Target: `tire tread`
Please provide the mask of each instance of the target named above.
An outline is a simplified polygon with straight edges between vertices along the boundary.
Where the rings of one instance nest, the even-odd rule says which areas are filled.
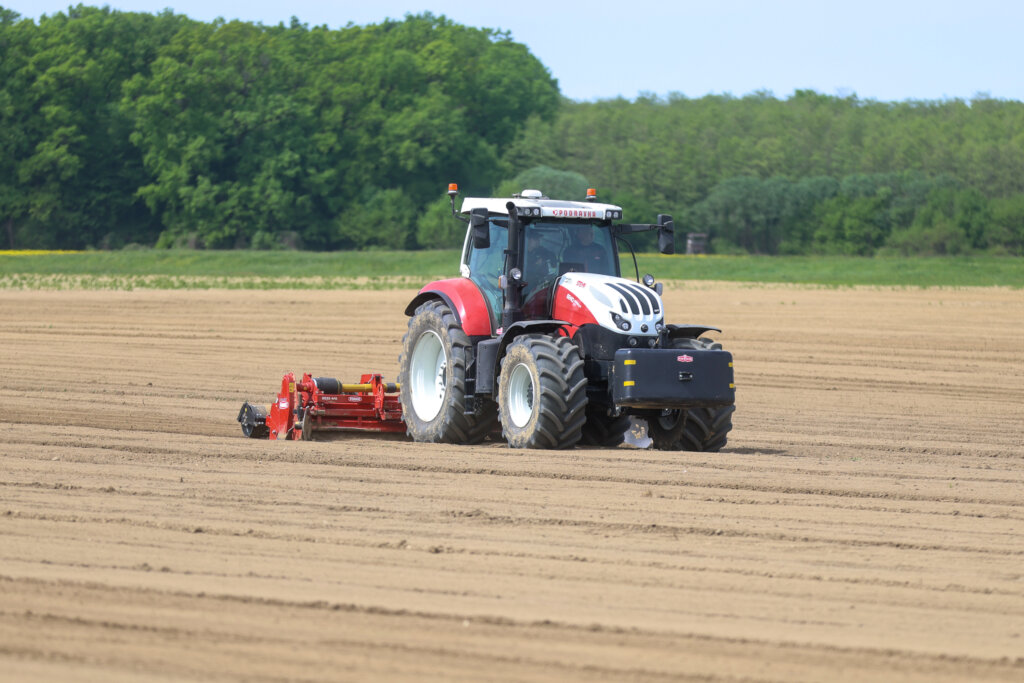
[[[539,404],[538,414],[531,433],[519,433],[503,421],[503,435],[510,446],[532,448],[563,449],[574,447],[580,440],[583,426],[586,419],[587,396],[586,391],[587,381],[583,371],[584,362],[577,348],[568,337],[553,337],[545,335],[523,335],[510,346],[525,346],[536,366],[539,383],[536,400]],[[504,383],[499,382],[499,406],[504,402]],[[504,375],[508,353],[502,360],[502,373]]]
[[[448,372],[451,379],[445,404],[441,408],[440,421],[436,418],[423,430],[410,425],[412,418],[406,417],[407,432],[415,441],[457,444],[475,444],[484,440],[493,428],[497,418],[496,405],[488,400],[477,414],[465,414],[465,383],[467,371],[466,360],[471,343],[451,309],[443,301],[435,299],[421,304],[409,322],[409,329],[403,337],[403,351],[399,358],[400,371],[399,381],[403,388],[408,386],[409,369],[406,361],[412,352],[410,334],[417,321],[429,316],[437,316],[439,323],[438,333],[447,335],[451,349],[448,365]],[[412,406],[404,391],[399,394],[404,415],[411,415]]]

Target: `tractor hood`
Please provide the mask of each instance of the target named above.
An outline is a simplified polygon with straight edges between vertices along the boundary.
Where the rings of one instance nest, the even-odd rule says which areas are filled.
[[[560,277],[558,288],[564,291],[565,300],[573,307],[579,306],[586,309],[600,326],[623,334],[640,335],[657,335],[664,318],[664,309],[661,297],[653,290],[643,285],[627,279],[599,274],[569,272]],[[556,301],[563,298],[556,296]]]

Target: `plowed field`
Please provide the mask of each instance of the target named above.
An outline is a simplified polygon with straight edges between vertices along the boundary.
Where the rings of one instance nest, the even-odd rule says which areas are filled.
[[[409,291],[0,291],[0,678],[7,680],[543,680],[856,681],[1024,680],[1024,292],[998,289],[846,289],[677,282],[665,294],[672,321],[720,325],[719,339],[735,354],[738,397],[735,429],[721,454],[669,453],[629,448],[515,452],[496,442],[474,447],[421,445],[394,439],[353,437],[322,443],[244,440],[234,418],[243,399],[269,402],[287,370],[354,380],[366,370],[395,377]]]

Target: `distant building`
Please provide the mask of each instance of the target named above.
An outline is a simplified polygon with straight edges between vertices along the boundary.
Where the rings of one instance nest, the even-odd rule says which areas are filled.
[[[703,254],[707,253],[707,233],[700,233],[690,232],[692,233],[687,233],[686,254]]]

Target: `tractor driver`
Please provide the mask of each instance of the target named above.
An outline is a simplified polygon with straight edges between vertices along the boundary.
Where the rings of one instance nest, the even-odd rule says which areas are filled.
[[[569,248],[568,253],[572,255],[573,260],[582,263],[586,272],[601,273],[607,273],[607,250],[601,245],[594,241],[594,226],[587,224],[577,226],[574,233],[575,239]]]
[[[540,235],[534,231],[528,232],[526,251],[524,257],[524,276],[528,283],[533,284],[533,280],[541,281],[553,272],[556,263],[555,254],[542,245]]]
[[[523,257],[525,287],[523,291],[524,302],[523,311],[528,318],[542,318],[550,316],[550,307],[549,303],[551,286],[557,263],[554,253],[545,247],[538,232],[527,228],[526,248]]]

